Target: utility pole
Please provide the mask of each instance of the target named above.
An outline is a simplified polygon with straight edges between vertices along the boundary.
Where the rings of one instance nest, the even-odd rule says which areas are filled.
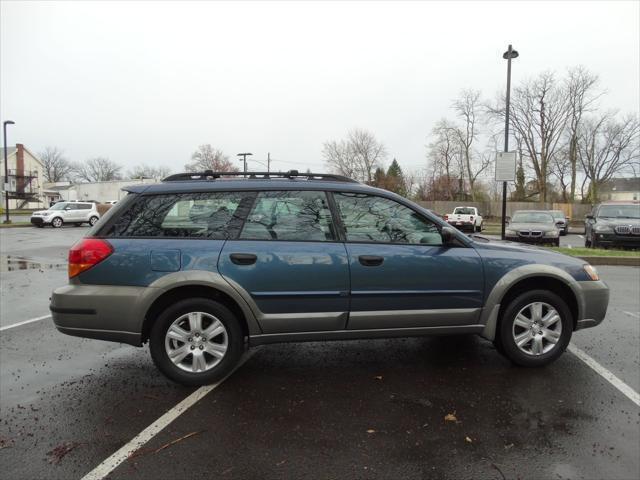
[[[4,224],[10,224],[11,222],[9,215],[9,187],[10,185],[8,173],[8,167],[7,132],[7,125],[12,125],[16,122],[9,120],[3,122],[3,130],[4,152],[4,172],[5,170],[4,186],[3,186],[5,193],[5,217]]]
[[[268,152],[267,165],[267,173],[270,173],[270,152]]]
[[[505,125],[504,152],[508,152],[509,132],[510,97],[511,69],[511,60],[516,58],[519,56],[518,52],[512,49],[512,45],[510,44],[507,51],[503,55],[503,59],[507,59],[507,81],[506,100]],[[501,235],[501,239],[505,241],[506,219],[506,209],[507,187],[507,182],[503,180],[502,205],[502,216]]]
[[[250,153],[238,153],[237,156],[242,157],[243,157],[243,173],[244,173],[243,177],[246,178],[247,168],[247,156],[251,156],[254,154]]]

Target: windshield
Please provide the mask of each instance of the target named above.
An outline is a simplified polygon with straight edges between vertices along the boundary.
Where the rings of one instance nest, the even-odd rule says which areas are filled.
[[[602,205],[598,213],[598,217],[613,218],[629,218],[640,219],[640,205]]]
[[[561,211],[551,211],[551,215],[552,215],[554,219],[564,219],[565,217],[564,213]]]
[[[476,213],[475,212],[473,208],[463,207],[458,207],[454,209],[454,214],[469,215],[473,215]]]
[[[549,213],[539,212],[516,212],[512,219],[512,223],[537,223],[541,224],[550,223],[554,223],[553,217]]]
[[[56,203],[56,204],[49,208],[49,210],[64,210],[64,208],[69,204],[61,202],[60,203]]]

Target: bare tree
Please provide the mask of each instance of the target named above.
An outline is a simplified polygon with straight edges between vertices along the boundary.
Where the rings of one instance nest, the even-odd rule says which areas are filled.
[[[199,146],[197,150],[191,155],[191,162],[185,165],[186,172],[201,172],[206,170],[210,170],[218,172],[237,172],[239,170],[221,150],[213,148],[211,144],[204,144]]]
[[[570,191],[572,184],[575,180],[574,174],[575,170],[572,166],[568,148],[563,148],[558,150],[551,160],[550,167],[550,173],[556,177],[559,183],[561,190],[562,199],[564,203],[572,202]]]
[[[44,174],[46,182],[57,182],[67,180],[72,170],[72,165],[64,155],[63,152],[56,147],[46,147],[44,151],[39,154],[40,158],[44,166]]]
[[[140,164],[130,169],[127,176],[132,179],[150,178],[157,179],[161,179],[167,177],[171,172],[171,168],[164,166],[160,166],[156,167],[150,166],[144,164]]]
[[[104,157],[96,157],[86,161],[83,163],[78,163],[73,166],[73,174],[76,180],[87,182],[109,181],[116,180],[120,180],[122,177],[121,173],[122,167],[109,159]]]
[[[525,82],[514,89],[511,100],[510,122],[515,134],[521,139],[536,177],[540,201],[545,202],[547,198],[547,184],[550,162],[557,150],[568,120],[569,112],[569,103],[566,91],[555,79],[554,75],[548,71],[533,79]],[[504,97],[499,102],[499,107],[489,109],[489,113],[496,118],[504,119],[505,112],[504,105]]]
[[[463,171],[461,171],[462,163],[462,155],[460,150],[459,133],[458,129],[453,123],[446,119],[441,119],[434,127],[432,131],[433,142],[428,145],[428,151],[427,155],[431,165],[431,170],[432,179],[444,179],[438,183],[443,187],[447,200],[452,200],[455,198],[454,185],[456,179],[461,179]]]
[[[381,167],[387,156],[385,146],[375,138],[373,134],[365,130],[355,129],[349,132],[346,139],[329,141],[324,143],[322,154],[329,169],[342,175],[372,184],[376,168]]]
[[[555,172],[559,172],[557,167],[562,166],[565,171],[568,163],[570,177],[570,192],[567,200],[573,202],[575,198],[578,169],[578,141],[584,114],[593,110],[596,102],[603,92],[595,92],[599,79],[597,75],[591,74],[585,67],[579,66],[569,70],[565,85],[566,92],[569,104],[569,117],[567,125],[568,146],[566,150],[566,158],[562,158],[561,164],[557,165],[557,158],[555,162]],[[563,191],[563,198],[567,201],[566,189],[562,178],[560,180]]]
[[[589,182],[589,190],[588,197],[591,202],[597,202],[599,189],[602,184],[617,175],[637,172],[640,161],[640,124],[637,116],[629,115],[620,120],[616,120],[613,114],[607,113],[586,120],[580,130],[578,156]]]
[[[479,133],[478,124],[478,115],[480,108],[480,91],[468,89],[462,91],[458,99],[454,100],[453,107],[457,115],[462,121],[462,126],[457,129],[462,157],[461,157],[471,193],[472,201],[476,200],[475,184],[478,177],[488,168],[492,161],[492,155],[478,155],[474,147]]]

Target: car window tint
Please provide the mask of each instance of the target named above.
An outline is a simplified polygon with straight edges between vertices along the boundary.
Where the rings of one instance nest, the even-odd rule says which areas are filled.
[[[467,215],[474,215],[475,213],[475,211],[471,208],[463,207],[462,207],[455,208],[454,213],[454,214]]]
[[[335,231],[325,193],[313,191],[267,191],[258,193],[255,204],[248,216],[240,235],[240,239],[271,240],[296,241],[331,241],[336,239]]]
[[[92,204],[78,204],[79,209],[87,210],[92,208]]]
[[[371,242],[442,245],[442,238],[437,226],[411,209],[392,200],[366,194],[340,193],[334,195],[346,233],[347,242]]]
[[[189,237],[219,239],[237,238],[244,217],[255,196],[254,192],[208,192],[200,193],[142,196],[118,218],[107,232],[107,236],[144,237]]]

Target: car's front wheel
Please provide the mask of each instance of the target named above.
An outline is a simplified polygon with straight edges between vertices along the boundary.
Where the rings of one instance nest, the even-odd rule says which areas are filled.
[[[516,364],[526,367],[536,367],[545,365],[555,360],[563,353],[570,341],[573,329],[573,320],[569,309],[565,301],[554,293],[546,290],[535,290],[522,293],[511,301],[506,307],[501,318],[499,329],[500,344],[505,355]]]
[[[244,350],[244,336],[238,320],[230,310],[222,304],[206,298],[193,298],[179,301],[162,312],[156,320],[150,334],[150,352],[156,366],[170,379],[187,386],[198,386],[213,383],[222,379],[231,372],[240,359]]]
[[[92,216],[89,221],[89,224],[92,226],[96,225],[94,224],[100,219],[96,216]]]
[[[63,221],[61,218],[57,217],[52,220],[51,225],[55,228],[60,228],[62,227],[64,222]]]

